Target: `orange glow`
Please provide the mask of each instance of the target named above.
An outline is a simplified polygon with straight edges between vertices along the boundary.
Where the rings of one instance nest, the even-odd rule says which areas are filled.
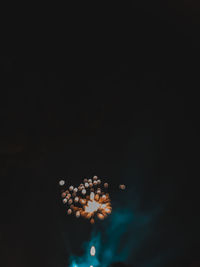
[[[86,201],[83,201],[83,200],[82,198],[81,204],[83,204],[83,208],[80,208],[80,212],[81,216],[87,218],[88,220],[89,218],[92,225],[94,222],[94,215],[97,214],[97,217],[102,220],[107,217],[108,214],[111,214],[111,205],[109,197],[109,195],[104,195],[104,197],[100,197],[97,193],[96,195],[92,192],[91,191],[89,198],[85,199],[84,199]],[[84,204],[86,202],[85,206]]]
[[[99,194],[96,194],[95,196],[95,200],[98,201],[99,199]]]
[[[100,213],[97,214],[97,215],[99,219],[103,220],[104,219],[104,215]]]

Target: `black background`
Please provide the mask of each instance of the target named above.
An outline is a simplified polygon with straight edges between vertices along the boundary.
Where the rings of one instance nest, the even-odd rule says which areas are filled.
[[[157,203],[163,203],[164,211],[155,225],[162,233],[155,249],[158,256],[163,250],[168,250],[178,235],[183,248],[176,250],[176,255],[167,261],[165,266],[199,266],[199,206],[198,169],[199,79],[199,5],[193,1],[144,2],[140,3],[127,3],[111,5],[101,3],[69,5],[57,7],[25,7],[26,12],[15,12],[14,6],[5,23],[6,39],[2,38],[5,48],[1,54],[1,129],[0,133],[1,177],[1,220],[0,241],[2,266],[64,266],[68,256],[63,246],[62,231],[67,231],[75,221],[67,219],[60,201],[59,190],[57,184],[59,177],[71,177],[76,184],[82,176],[96,174],[111,177],[111,183],[119,182],[123,174],[123,168],[129,163],[129,168],[137,166],[137,171],[143,174],[143,180],[129,179],[127,183],[137,187],[140,194],[142,211]],[[149,240],[141,254],[147,255],[153,240]],[[73,248],[78,254],[79,244],[73,243]],[[90,229],[85,226],[87,230],[82,236],[83,240]]]

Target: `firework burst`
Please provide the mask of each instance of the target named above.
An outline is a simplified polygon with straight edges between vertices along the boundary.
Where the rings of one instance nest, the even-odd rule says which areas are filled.
[[[83,179],[83,183],[82,183],[77,187],[70,185],[66,190],[62,189],[61,195],[63,203],[67,206],[67,215],[74,214],[78,219],[80,216],[90,220],[91,224],[93,224],[96,218],[102,220],[108,216],[112,212],[112,208],[109,193],[107,192],[109,187],[108,183],[103,183],[96,175],[91,179]],[[59,181],[59,185],[63,187],[65,184],[65,180]]]

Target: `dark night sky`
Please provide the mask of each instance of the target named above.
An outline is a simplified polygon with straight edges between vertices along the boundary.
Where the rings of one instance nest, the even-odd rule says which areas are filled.
[[[42,18],[41,23],[30,23],[23,19],[19,24],[24,26],[21,37],[17,30],[22,26],[15,25],[13,18],[11,40],[8,51],[4,49],[1,54],[1,119],[0,144],[1,202],[0,259],[2,266],[16,267],[49,266],[65,266],[69,256],[66,251],[66,247],[77,253],[81,253],[78,241],[87,239],[91,228],[84,223],[85,230],[76,241],[72,241],[72,230],[80,233],[79,222],[67,217],[60,199],[59,189],[57,184],[59,177],[71,177],[76,184],[81,177],[95,174],[109,177],[111,183],[119,183],[122,179],[131,187],[135,188],[139,197],[139,210],[145,213],[160,205],[163,210],[154,222],[155,240],[153,232],[138,251],[132,266],[140,266],[140,258],[148,264],[148,260],[173,248],[175,254],[159,266],[186,266],[190,267],[200,266],[199,251],[199,187],[198,148],[199,100],[197,92],[199,88],[199,15],[200,6],[193,1],[183,1],[182,5],[175,1],[169,1],[162,4],[142,1],[142,3],[120,6],[91,6],[69,7],[63,12],[47,13],[47,19]],[[130,198],[129,203],[134,200]]]

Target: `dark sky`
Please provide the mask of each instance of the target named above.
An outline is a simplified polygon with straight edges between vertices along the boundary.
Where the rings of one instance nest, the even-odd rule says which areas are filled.
[[[142,1],[142,3],[123,4],[123,6],[93,5],[72,6],[44,12],[37,16],[27,13],[25,19],[17,15],[16,19],[11,16],[11,29],[8,49],[1,51],[1,116],[0,147],[1,201],[0,260],[3,266],[15,267],[50,266],[66,266],[70,249],[74,253],[80,253],[79,241],[87,239],[91,230],[87,223],[83,224],[86,231],[79,229],[80,222],[67,217],[61,202],[58,184],[59,177],[69,177],[77,184],[83,176],[91,176],[95,174],[109,177],[111,183],[119,183],[122,179],[137,191],[139,202],[138,209],[142,212],[148,212],[161,205],[162,212],[154,222],[155,240],[153,232],[138,251],[132,266],[148,266],[148,260],[173,250],[173,255],[157,266],[189,266],[200,266],[199,251],[199,190],[198,186],[199,172],[198,164],[199,152],[198,148],[199,100],[198,96],[199,82],[199,15],[200,6],[193,1],[167,1],[161,4],[157,1]],[[73,240],[72,231],[81,232],[79,238]],[[140,263],[140,258],[146,265]],[[129,203],[134,200],[130,198]]]

